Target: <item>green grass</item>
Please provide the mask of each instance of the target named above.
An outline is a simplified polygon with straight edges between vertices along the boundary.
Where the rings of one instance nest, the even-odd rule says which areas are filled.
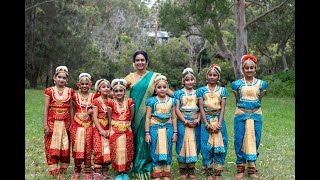
[[[262,176],[266,179],[285,180],[295,179],[295,99],[291,97],[272,98],[266,95],[262,101],[263,121],[263,127],[261,143],[259,150],[260,154],[257,163],[258,174]],[[49,174],[44,152],[43,125],[44,90],[33,90],[27,89],[25,92],[25,136],[25,180],[38,179],[36,180],[50,179],[47,174]],[[228,153],[226,158],[223,176],[225,180],[233,180],[236,173],[235,156],[233,144],[233,115],[235,111],[235,99],[229,88],[230,93],[227,99],[225,118],[227,125],[229,142],[228,143]],[[173,152],[173,158],[172,169],[173,179],[178,179],[178,164],[176,160],[175,146]],[[200,161],[196,165],[198,179],[205,179],[202,173],[201,155],[199,155]],[[71,163],[67,173],[67,179],[69,179],[73,172],[73,160],[71,157]],[[244,180],[249,179],[245,176]]]

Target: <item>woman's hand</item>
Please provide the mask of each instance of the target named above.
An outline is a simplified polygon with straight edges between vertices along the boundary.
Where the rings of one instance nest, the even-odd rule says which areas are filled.
[[[151,141],[151,138],[150,134],[146,134],[145,136],[145,140],[149,145]]]

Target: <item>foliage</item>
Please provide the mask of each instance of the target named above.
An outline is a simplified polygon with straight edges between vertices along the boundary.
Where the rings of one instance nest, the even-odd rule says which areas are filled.
[[[190,48],[190,45],[184,36],[180,38],[172,38],[166,43],[156,44],[154,48],[150,49],[149,54],[151,58],[150,61],[150,70],[161,73],[167,77],[170,83],[173,90],[180,89],[181,87],[181,79],[182,73],[184,68],[191,67],[189,52]]]
[[[279,72],[275,74],[271,75],[263,76],[262,79],[267,82],[269,86],[268,87],[267,92],[269,96],[280,97],[295,97],[295,71],[293,70],[288,70],[290,71],[283,72]]]
[[[266,179],[295,179],[295,99],[291,97],[273,97],[267,94],[262,101],[263,119],[263,130],[257,165],[258,174],[263,176]],[[43,113],[44,101],[43,90],[37,90],[29,89],[25,91],[25,180],[34,180],[53,179],[48,176],[49,173],[44,151],[43,126]],[[225,118],[228,134],[228,150],[223,173],[223,179],[228,180],[233,180],[236,173],[235,155],[234,151],[233,138],[234,134],[233,127],[233,119],[235,107],[235,99],[231,92],[230,88],[228,87],[229,94],[226,105]],[[173,179],[178,179],[179,175],[177,159],[175,148],[173,144],[172,171]],[[203,167],[201,161],[202,157],[199,155],[200,160],[196,164],[196,176],[200,179],[206,179],[202,172]],[[74,171],[74,163],[71,156],[70,165],[68,169],[66,178],[69,180]],[[111,167],[109,171],[112,180],[114,174]],[[244,180],[249,180],[246,175]]]

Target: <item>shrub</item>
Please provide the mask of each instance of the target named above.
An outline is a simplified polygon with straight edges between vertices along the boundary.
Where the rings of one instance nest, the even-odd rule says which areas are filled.
[[[288,70],[290,71],[283,72],[279,72],[272,75],[265,76],[260,79],[262,79],[267,82],[269,86],[268,85],[267,91],[268,95],[273,96],[279,97],[280,96],[291,97],[295,97],[295,71],[293,70]]]

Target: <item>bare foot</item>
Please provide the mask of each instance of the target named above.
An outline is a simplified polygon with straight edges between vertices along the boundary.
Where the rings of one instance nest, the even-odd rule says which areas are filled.
[[[262,177],[255,174],[248,174],[249,178],[256,179],[262,179]]]
[[[180,174],[180,179],[182,180],[186,180],[187,178],[186,174],[182,174],[181,176]]]
[[[196,180],[196,176],[194,175],[189,175],[190,180]]]
[[[213,180],[213,177],[210,175],[211,176],[207,176],[207,180]]]
[[[244,175],[244,173],[237,173],[236,177],[235,175],[235,180],[239,180],[243,179]]]

